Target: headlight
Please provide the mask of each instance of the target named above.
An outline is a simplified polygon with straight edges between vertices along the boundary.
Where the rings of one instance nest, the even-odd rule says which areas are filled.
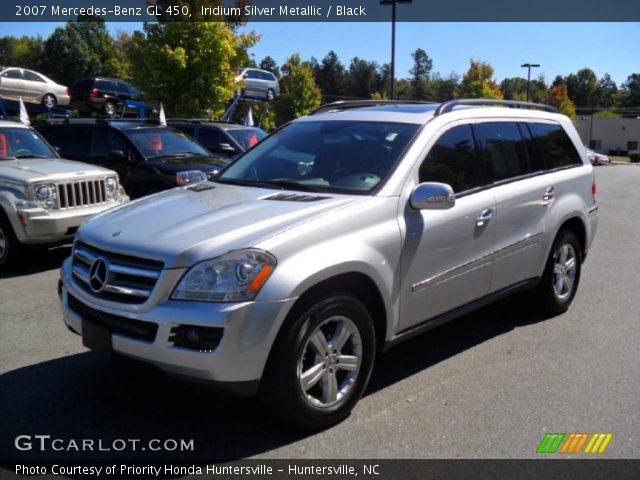
[[[105,185],[106,195],[108,200],[114,200],[118,195],[118,183],[116,178],[112,177],[108,177],[105,181]]]
[[[208,179],[207,175],[203,172],[199,170],[193,170],[191,171],[184,171],[176,173],[176,185],[181,186],[188,185],[205,181]]]
[[[54,185],[50,184],[42,184],[34,186],[33,191],[34,199],[42,206],[46,209],[51,209],[55,207],[56,197],[56,189]]]
[[[252,300],[272,273],[276,265],[276,259],[268,253],[260,250],[247,249],[231,252],[218,258],[201,262],[190,268],[176,287],[172,295],[172,299],[218,302],[231,302]]]

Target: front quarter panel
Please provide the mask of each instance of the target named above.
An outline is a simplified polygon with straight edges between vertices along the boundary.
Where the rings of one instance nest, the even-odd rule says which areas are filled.
[[[368,197],[365,201],[330,213],[307,224],[279,234],[260,243],[257,247],[271,252],[277,259],[277,266],[256,299],[262,301],[272,301],[298,297],[315,285],[338,275],[355,272],[366,275],[373,281],[382,297],[385,306],[387,322],[387,337],[394,329],[398,313],[397,290],[400,273],[398,269],[402,242],[396,216],[398,197]]]

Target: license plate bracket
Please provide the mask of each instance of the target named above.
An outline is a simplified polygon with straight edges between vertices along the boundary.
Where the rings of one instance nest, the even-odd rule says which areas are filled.
[[[82,341],[83,345],[98,354],[109,357],[112,356],[113,351],[112,348],[112,335],[110,330],[105,327],[83,319],[82,326]]]

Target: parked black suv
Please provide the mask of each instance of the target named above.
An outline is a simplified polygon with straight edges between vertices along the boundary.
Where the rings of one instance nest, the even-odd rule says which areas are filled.
[[[120,79],[100,77],[85,77],[75,81],[69,89],[69,93],[71,98],[71,106],[76,109],[83,115],[87,115],[93,112],[103,113],[109,116],[115,115],[121,112],[126,100],[142,100],[142,94],[138,88]]]
[[[204,120],[192,119],[168,119],[168,125],[178,129],[186,133],[198,141],[213,154],[217,156],[221,156],[232,159],[255,145],[267,135],[264,131],[257,127]]]
[[[229,160],[224,158],[213,156],[201,145],[181,131],[149,121],[94,119],[66,119],[52,120],[35,126],[50,144],[55,147],[64,158],[86,162],[115,170],[119,175],[121,183],[130,197],[135,198],[154,193],[177,186],[213,177]]]

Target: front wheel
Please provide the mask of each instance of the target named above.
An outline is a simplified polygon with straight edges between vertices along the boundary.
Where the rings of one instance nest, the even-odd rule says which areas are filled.
[[[4,215],[3,212],[0,212],[0,270],[11,265],[17,258],[20,247],[21,246],[17,239],[9,222]]]
[[[563,230],[557,235],[548,258],[544,273],[540,283],[534,292],[535,298],[543,309],[551,313],[561,313],[566,312],[572,302],[578,287],[581,272],[582,254],[580,243],[574,233],[569,230]]]
[[[375,334],[371,317],[360,301],[349,295],[336,294],[323,297],[299,310],[283,326],[284,330],[276,341],[261,384],[260,396],[266,408],[291,424],[307,428],[318,428],[336,423],[347,417],[364,392],[370,377],[375,357]]]

